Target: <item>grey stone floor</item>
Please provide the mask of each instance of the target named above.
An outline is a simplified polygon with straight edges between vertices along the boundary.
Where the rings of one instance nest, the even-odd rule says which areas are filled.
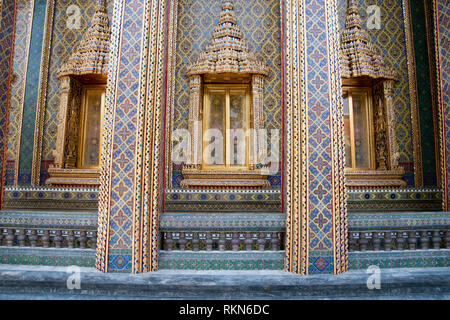
[[[191,300],[236,299],[250,300],[255,299],[366,299],[374,300],[383,299],[429,299],[450,300],[450,268],[380,269],[380,289],[369,289],[367,285],[368,279],[371,275],[364,270],[353,270],[340,275],[317,275],[301,276],[279,271],[188,271],[168,270],[136,275],[116,273],[104,274],[92,268],[79,268],[80,289],[68,289],[67,284],[69,277],[74,277],[74,271],[64,267],[0,265],[0,299],[99,299],[187,299]]]

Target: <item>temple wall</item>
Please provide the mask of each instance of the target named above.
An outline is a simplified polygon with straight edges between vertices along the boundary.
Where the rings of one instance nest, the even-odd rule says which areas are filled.
[[[17,0],[17,13],[15,29],[14,74],[15,78],[11,88],[11,99],[9,117],[6,174],[6,184],[31,185],[33,170],[37,175],[37,181],[43,184],[48,175],[47,170],[53,159],[52,151],[56,141],[57,116],[59,103],[57,70],[68,57],[82,36],[93,14],[94,1],[72,0]],[[418,94],[419,121],[422,128],[418,140],[423,146],[421,150],[424,186],[437,186],[436,175],[439,160],[429,150],[438,145],[431,140],[433,132],[430,128],[428,106],[433,97],[425,88],[430,88],[426,67],[423,62],[430,59],[423,49],[423,39],[416,37],[425,34],[423,24],[415,25],[413,29],[415,50],[411,51],[408,47],[403,13],[405,0],[377,1],[381,9],[381,30],[367,30],[374,43],[388,63],[397,70],[398,76],[395,91],[396,136],[400,152],[400,164],[405,168],[408,185],[414,187],[414,130],[411,120],[413,106],[410,92],[412,84],[408,64],[408,50],[412,52],[416,61],[417,86],[421,88]],[[267,129],[280,129],[282,120],[282,91],[280,4],[278,0],[236,1],[236,10],[239,23],[251,49],[272,68],[266,82],[264,106]],[[189,96],[187,79],[185,75],[189,63],[193,62],[209,41],[220,9],[220,0],[178,0],[178,6],[174,98],[173,129],[187,128]],[[343,28],[346,0],[338,0],[339,18],[339,27]],[[174,166],[171,179],[172,186],[176,187],[181,177],[181,166]],[[376,2],[372,0],[360,0],[362,21],[367,19],[366,7]],[[411,2],[412,19],[421,17],[420,9]],[[281,186],[280,175],[269,177],[272,187]],[[43,39],[48,32],[48,57],[43,54]],[[108,0],[108,14],[112,18],[113,0]],[[67,8],[74,5],[80,9],[79,14],[70,12]],[[79,15],[79,26],[69,26],[71,20],[73,25]],[[52,6],[51,19],[45,17],[50,12],[48,6]],[[39,135],[38,125],[41,120],[42,128]],[[40,96],[39,88],[44,91]]]

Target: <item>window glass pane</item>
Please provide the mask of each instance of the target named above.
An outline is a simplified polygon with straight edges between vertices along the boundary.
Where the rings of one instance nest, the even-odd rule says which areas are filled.
[[[245,165],[246,160],[245,149],[245,128],[246,130],[245,121],[245,95],[241,93],[235,93],[231,92],[230,95],[230,150],[230,165],[235,166],[235,165],[240,166]]]
[[[345,149],[346,167],[351,167],[353,166],[352,161],[352,157],[351,136],[351,125],[350,121],[351,121],[350,117],[349,102],[348,92],[345,92],[343,96],[344,100],[344,129]]]
[[[353,92],[353,113],[354,131],[355,149],[356,167],[361,168],[370,168],[370,153],[369,138],[368,117],[367,102],[366,93],[362,92]]]
[[[84,132],[84,139],[83,143],[84,147],[84,153],[82,156],[82,167],[98,167],[99,165],[100,142],[101,122],[101,116],[102,100],[103,90],[86,90],[86,101],[84,119],[85,117]]]
[[[223,142],[224,140],[225,118],[226,98],[225,92],[212,92],[209,97],[210,101],[209,119],[207,124],[209,133],[208,142],[210,146],[206,155],[208,157],[207,164],[217,165],[221,165],[225,163],[224,154],[225,156],[224,147],[225,147]]]

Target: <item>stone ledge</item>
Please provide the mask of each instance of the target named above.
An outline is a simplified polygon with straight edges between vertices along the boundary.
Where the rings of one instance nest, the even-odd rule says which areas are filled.
[[[104,274],[92,268],[81,268],[81,290],[68,290],[66,285],[69,274],[66,268],[57,267],[0,265],[0,296],[5,299],[21,296],[35,297],[44,296],[51,299],[96,299],[100,296],[115,299],[255,299],[381,299],[385,298],[412,299],[424,298],[433,299],[450,299],[450,268],[394,269],[386,269],[381,271],[381,290],[368,290],[367,285],[368,275],[365,270],[355,270],[339,275],[319,275],[301,276],[280,271],[161,271],[136,275],[130,274]]]

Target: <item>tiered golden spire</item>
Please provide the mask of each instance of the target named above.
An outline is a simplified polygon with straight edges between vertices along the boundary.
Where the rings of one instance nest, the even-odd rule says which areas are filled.
[[[199,56],[196,62],[189,66],[187,75],[190,76],[202,74],[235,73],[260,74],[266,76],[268,73],[267,65],[257,59],[255,55],[249,51],[241,31],[237,23],[236,16],[232,0],[222,0],[222,9],[219,19],[219,23],[215,26],[213,36],[211,43]]]
[[[362,22],[359,13],[359,9],[358,0],[348,0],[347,5],[347,11],[345,23],[345,28],[341,36],[341,75],[345,78],[368,76],[372,78],[385,79],[395,79],[395,72],[391,67],[387,66],[371,42],[367,33],[362,27]]]
[[[108,64],[108,60],[111,31],[110,31],[108,15],[107,16],[105,0],[95,0],[95,13],[90,25],[76,49],[71,55],[67,62],[60,68],[58,75],[60,77],[74,75],[86,75],[90,74],[105,75],[107,74]]]

